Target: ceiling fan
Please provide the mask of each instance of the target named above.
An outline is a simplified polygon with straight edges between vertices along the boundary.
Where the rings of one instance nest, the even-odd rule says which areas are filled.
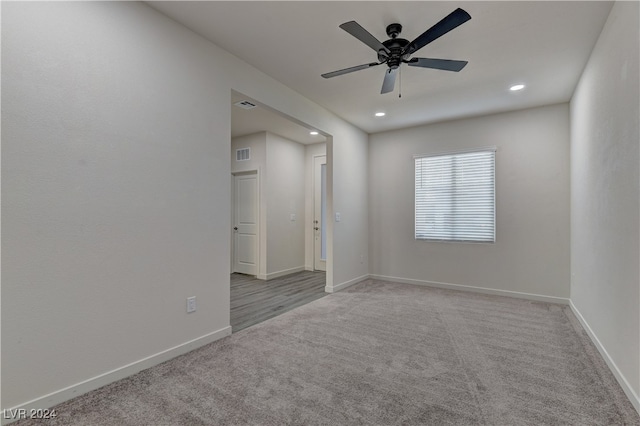
[[[402,30],[402,26],[396,22],[386,27],[386,33],[390,38],[382,43],[355,21],[350,21],[338,26],[377,52],[378,62],[369,63],[322,74],[323,78],[330,78],[384,64],[388,65],[382,85],[381,94],[388,93],[393,91],[398,70],[402,63],[406,63],[410,66],[437,69],[458,72],[464,68],[468,62],[456,60],[425,58],[410,58],[413,53],[472,18],[464,9],[458,8],[423,33],[411,42],[398,37]]]

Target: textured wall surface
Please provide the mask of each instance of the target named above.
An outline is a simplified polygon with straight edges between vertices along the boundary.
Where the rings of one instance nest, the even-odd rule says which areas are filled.
[[[426,281],[564,298],[569,296],[569,115],[567,104],[544,107],[404,129],[372,135],[370,145],[370,238],[372,274],[421,281]],[[492,244],[433,242],[414,239],[414,155],[470,149],[496,146],[496,242]]]
[[[582,76],[571,104],[571,299],[634,392],[636,407],[640,409],[640,272],[640,212],[639,49],[639,2],[616,2]]]
[[[229,327],[230,119],[230,90],[236,90],[333,137],[335,178],[332,192],[346,219],[357,224],[339,238],[333,269],[338,280],[348,280],[366,273],[367,265],[347,264],[352,249],[359,252],[368,246],[366,208],[354,207],[345,200],[351,192],[366,193],[366,168],[359,168],[354,181],[348,155],[354,148],[366,159],[366,134],[142,3],[122,2],[18,3],[2,4],[2,381],[2,408],[16,407],[29,401],[57,401],[111,377],[112,373]],[[185,297],[197,296],[197,312],[186,315]]]

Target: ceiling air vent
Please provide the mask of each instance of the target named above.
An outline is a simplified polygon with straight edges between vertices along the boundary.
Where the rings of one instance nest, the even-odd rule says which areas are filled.
[[[236,161],[245,161],[250,160],[250,148],[246,147],[248,148],[237,149],[236,152]]]
[[[251,109],[256,108],[257,105],[247,100],[241,100],[243,101],[236,102],[234,105],[241,108],[246,109]]]

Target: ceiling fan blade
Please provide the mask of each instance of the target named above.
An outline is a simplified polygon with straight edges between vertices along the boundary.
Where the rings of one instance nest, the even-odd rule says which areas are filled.
[[[403,54],[412,54],[426,45],[471,19],[471,17],[467,12],[460,8],[458,8],[422,34],[410,43],[407,46],[403,52]]]
[[[382,43],[359,24],[355,21],[349,21],[338,26],[362,42],[370,47],[377,52],[381,50],[388,54],[390,53],[389,49],[385,47]]]
[[[428,68],[451,71],[459,72],[467,65],[468,61],[452,60],[443,59],[421,58],[412,58],[408,63],[409,66]]]
[[[389,68],[385,73],[385,75],[381,91],[381,94],[392,92],[394,89],[396,77],[398,70],[398,68],[393,69]]]
[[[351,67],[331,72],[320,75],[324,78],[330,78],[357,71],[369,68],[375,66],[380,65],[380,63],[374,63],[365,64]]]

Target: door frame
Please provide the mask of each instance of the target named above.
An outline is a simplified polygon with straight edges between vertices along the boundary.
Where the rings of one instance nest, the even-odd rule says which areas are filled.
[[[313,211],[312,215],[313,231],[313,270],[326,271],[327,267],[328,249],[328,224],[329,220],[328,197],[328,179],[327,156],[326,153],[313,155],[313,177],[312,181],[313,201]],[[325,219],[324,227],[322,227],[321,218],[319,223],[315,223],[318,219],[317,210],[322,211],[322,206],[317,206],[318,198],[318,191],[322,192],[321,172],[317,168],[320,164],[320,170],[323,163],[325,166],[324,196]],[[317,242],[318,232],[314,229],[320,226],[320,239],[323,232],[325,236],[325,259],[321,261],[321,256],[318,252],[321,248],[322,241]],[[321,162],[324,158],[324,162],[318,163],[319,159]],[[320,193],[320,198],[323,196]]]

